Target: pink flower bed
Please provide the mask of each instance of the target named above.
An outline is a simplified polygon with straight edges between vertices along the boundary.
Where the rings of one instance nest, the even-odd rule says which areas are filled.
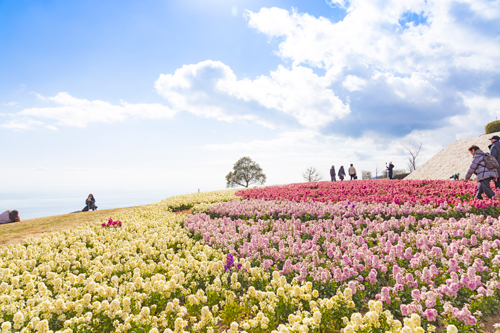
[[[233,218],[273,219],[284,218],[299,218],[303,220],[314,219],[321,219],[333,217],[376,217],[380,215],[382,217],[400,217],[412,215],[414,216],[433,217],[442,216],[440,217],[463,216],[475,208],[468,204],[459,204],[453,207],[445,203],[435,207],[429,204],[428,205],[405,203],[400,205],[393,203],[373,203],[363,202],[355,203],[347,201],[335,202],[328,202],[302,201],[298,202],[292,201],[283,201],[250,199],[248,200],[237,200],[230,202],[221,203],[211,208],[208,213],[212,217],[227,216]]]
[[[453,206],[468,203],[479,209],[484,209],[488,207],[500,205],[498,199],[490,200],[480,200],[473,198],[476,192],[477,182],[427,180],[362,180],[356,181],[304,183],[293,184],[281,186],[272,186],[260,188],[246,189],[235,193],[245,199],[252,199],[273,200],[335,202],[341,201],[402,204],[407,203],[414,204],[418,203],[438,206],[446,202]]]
[[[380,299],[392,313],[406,318],[417,312],[428,323],[440,323],[454,324],[463,331],[477,330],[484,315],[500,308],[500,220],[484,213],[497,209],[495,200],[482,201],[470,199],[475,187],[473,183],[454,182],[376,181],[297,184],[239,191],[244,198],[259,198],[264,200],[238,200],[213,206],[209,212],[188,216],[185,226],[196,238],[231,254],[231,258],[243,257],[271,272],[277,271],[288,278],[311,281],[324,297],[334,294],[338,288],[350,287],[354,291],[356,304],[362,308],[368,299]]]

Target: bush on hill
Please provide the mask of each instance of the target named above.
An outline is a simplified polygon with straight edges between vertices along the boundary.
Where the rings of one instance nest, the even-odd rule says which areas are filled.
[[[496,121],[491,122],[486,125],[485,128],[485,134],[491,134],[489,133],[499,132],[500,130],[500,120],[496,120]]]

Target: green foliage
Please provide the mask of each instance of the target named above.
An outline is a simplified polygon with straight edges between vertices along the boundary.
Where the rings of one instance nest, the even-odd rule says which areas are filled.
[[[500,132],[500,120],[496,120],[496,121],[491,122],[486,125],[485,128],[485,133],[488,134],[496,132]]]
[[[227,187],[233,187],[240,186],[247,187],[251,184],[264,184],[266,181],[266,177],[262,169],[258,164],[248,157],[242,157],[235,163],[233,167],[233,171],[226,175]]]

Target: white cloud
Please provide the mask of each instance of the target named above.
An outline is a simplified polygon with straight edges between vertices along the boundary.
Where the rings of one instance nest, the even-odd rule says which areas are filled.
[[[16,107],[20,104],[19,103],[15,101],[10,101],[12,102],[4,103],[4,106],[15,107]]]
[[[271,126],[265,119],[265,115],[257,116],[254,108],[243,105],[254,102],[267,109],[280,112],[295,119],[300,124],[308,128],[319,128],[349,113],[349,107],[342,102],[329,87],[331,81],[317,75],[309,68],[298,66],[294,66],[290,69],[280,66],[268,76],[260,76],[254,80],[248,79],[238,80],[232,70],[226,65],[220,62],[207,60],[194,65],[186,65],[179,69],[173,74],[162,74],[156,82],[155,86],[160,95],[166,98],[175,109],[187,111],[199,116],[230,122],[248,120]]]
[[[79,99],[72,96],[65,92],[62,92],[53,97],[48,97],[37,95],[42,101],[54,103],[56,106],[49,107],[27,108],[17,113],[16,117],[21,118],[1,126],[8,128],[25,129],[29,129],[33,128],[33,124],[41,123],[33,120],[32,118],[41,118],[54,120],[56,125],[62,126],[85,127],[90,123],[97,122],[103,122],[108,123],[126,120],[129,117],[134,117],[142,119],[151,119],[170,118],[174,116],[176,112],[168,107],[160,104],[132,104],[122,101],[120,105],[116,105],[103,101],[97,100],[91,101],[84,99]],[[56,130],[56,127],[48,124],[47,129]],[[21,119],[29,119],[25,122]]]
[[[0,127],[19,131],[30,130],[38,126],[40,126],[44,124],[42,122],[30,119],[14,119],[2,124],[0,124]]]
[[[345,79],[342,84],[345,88],[352,92],[352,91],[361,90],[366,84],[366,80],[363,79],[353,75],[347,75]]]
[[[328,129],[334,132],[357,136],[371,130],[391,136],[404,136],[414,131],[439,128],[447,125],[450,117],[467,114],[467,108],[463,96],[477,91],[479,87],[484,90],[499,84],[500,78],[500,43],[496,37],[499,31],[497,23],[500,18],[500,3],[483,0],[439,1],[413,0],[403,1],[395,0],[383,1],[361,0],[328,0],[330,6],[345,8],[346,16],[338,22],[333,22],[326,18],[277,8],[263,8],[257,12],[245,11],[249,26],[268,36],[279,40],[278,54],[284,61],[291,61],[294,67],[317,67],[326,70],[325,76],[318,79],[329,83],[334,95],[342,96],[351,112],[344,117],[338,117]],[[500,95],[499,89],[490,88],[490,94]]]
[[[354,68],[358,66],[369,66],[379,71],[409,74],[415,72],[425,72],[442,73],[453,66],[471,69],[492,70],[499,71],[500,65],[497,60],[500,52],[500,46],[497,40],[488,36],[485,32],[466,25],[464,18],[454,16],[453,8],[459,3],[451,0],[435,1],[418,0],[402,1],[397,0],[383,1],[359,0],[345,1],[333,0],[329,2],[346,8],[348,13],[344,19],[336,23],[322,17],[316,18],[306,13],[291,12],[277,8],[263,8],[257,13],[246,11],[250,26],[271,37],[283,37],[278,54],[284,58],[291,59],[294,64],[308,64],[330,70],[330,75],[338,75],[346,68]],[[464,2],[470,4],[470,11],[491,20],[500,18],[498,2],[472,1]],[[405,20],[410,14],[419,15],[426,20],[426,24],[408,24],[401,27],[400,20]]]
[[[412,103],[438,103],[441,99],[441,92],[433,86],[428,75],[418,73],[414,73],[408,77],[396,77],[390,73],[382,74],[378,73],[374,75],[375,79],[383,75],[383,78],[391,88],[397,96]]]

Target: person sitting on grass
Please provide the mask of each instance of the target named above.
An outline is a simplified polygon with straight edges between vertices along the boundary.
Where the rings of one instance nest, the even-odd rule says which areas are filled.
[[[17,210],[14,210],[10,211],[8,210],[0,214],[0,224],[3,224],[16,222],[20,222],[20,219],[19,214]]]
[[[95,210],[93,211],[97,210],[98,207],[95,204],[95,199],[93,195],[91,194],[90,193],[88,197],[86,200],[86,205],[82,211],[86,211]]]
[[[479,146],[473,145],[468,148],[468,150],[474,158],[467,173],[465,177],[465,181],[469,180],[473,174],[477,174],[477,181],[479,182],[475,198],[482,200],[482,194],[484,193],[491,199],[495,194],[491,188],[490,185],[491,180],[496,181],[499,176],[496,169],[488,169],[484,158],[486,154],[480,150]]]

